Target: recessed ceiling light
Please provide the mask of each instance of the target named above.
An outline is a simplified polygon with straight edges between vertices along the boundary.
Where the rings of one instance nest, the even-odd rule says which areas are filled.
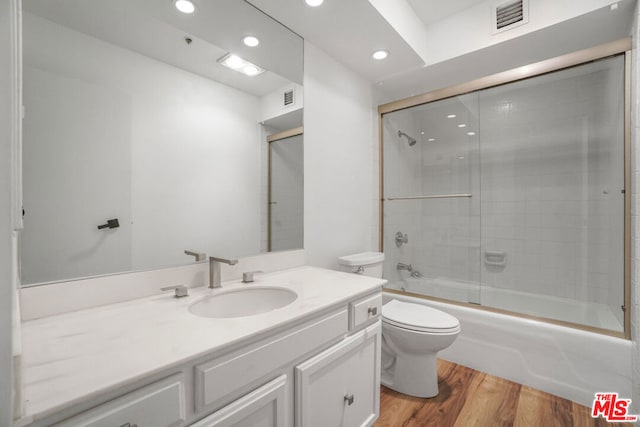
[[[259,45],[260,41],[257,37],[248,35],[243,37],[242,40],[245,45],[250,47],[254,47]]]
[[[190,14],[194,13],[195,9],[195,6],[193,2],[189,0],[175,0],[174,5],[179,11],[186,14]]]
[[[435,138],[430,138],[429,137],[428,142],[432,142],[435,141]]]
[[[476,135],[476,133],[472,131],[468,132],[467,131],[467,135],[472,136]]]
[[[454,114],[451,114],[447,115],[447,118],[454,118],[457,116]]]
[[[457,157],[461,160],[462,160],[466,157],[462,156]]]
[[[426,133],[423,131],[420,132],[422,136],[423,135]]]
[[[306,4],[312,7],[316,7],[322,5],[324,1],[325,0],[305,0]]]
[[[224,56],[216,61],[222,65],[251,77],[256,76],[265,72],[265,70],[254,64],[236,55],[230,53]]]
[[[388,57],[389,53],[388,51],[384,50],[377,50],[372,53],[372,58],[378,60],[382,60]]]
[[[462,128],[466,127],[466,124],[458,124],[458,127],[461,128]]]

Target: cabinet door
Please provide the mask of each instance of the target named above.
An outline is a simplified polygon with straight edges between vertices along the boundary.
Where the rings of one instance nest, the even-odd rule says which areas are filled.
[[[380,342],[381,330],[379,321],[374,324],[314,357],[295,367],[295,401],[296,427],[316,426],[321,427],[345,427],[370,426],[377,419],[379,412],[380,374]]]
[[[286,393],[286,374],[275,379],[233,402],[196,423],[191,425],[191,427],[283,427],[287,424],[285,419],[287,410]]]

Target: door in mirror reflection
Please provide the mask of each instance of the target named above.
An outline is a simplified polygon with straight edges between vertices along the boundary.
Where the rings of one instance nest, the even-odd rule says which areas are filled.
[[[303,247],[303,144],[302,127],[277,134],[269,137],[269,191],[268,210],[269,214],[268,241],[268,251],[275,251],[288,250]]]

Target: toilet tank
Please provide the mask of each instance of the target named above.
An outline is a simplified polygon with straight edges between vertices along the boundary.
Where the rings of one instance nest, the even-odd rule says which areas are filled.
[[[384,253],[378,252],[364,252],[341,257],[338,259],[341,271],[359,274],[372,277],[382,278],[383,269]]]

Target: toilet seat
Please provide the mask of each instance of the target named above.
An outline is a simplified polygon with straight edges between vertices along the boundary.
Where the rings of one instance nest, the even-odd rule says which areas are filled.
[[[442,311],[429,307],[423,305],[392,300],[383,306],[382,311],[382,321],[390,325],[409,330],[426,333],[443,334],[455,333],[460,331],[460,325],[458,320],[454,317]]]

